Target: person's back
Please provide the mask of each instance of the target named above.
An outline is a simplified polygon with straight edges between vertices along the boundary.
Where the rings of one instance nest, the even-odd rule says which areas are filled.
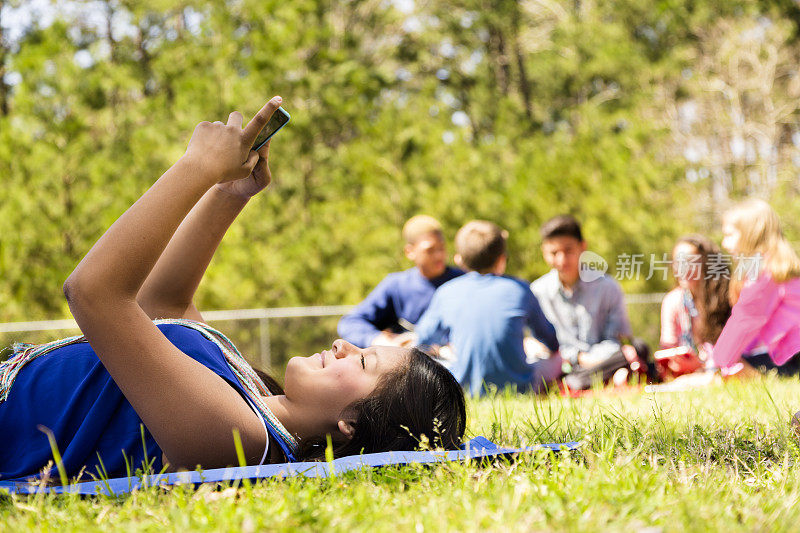
[[[524,332],[531,316],[542,315],[537,302],[525,282],[511,277],[469,272],[463,276],[445,284],[437,292],[431,307],[432,316],[439,317],[437,328],[447,333],[447,339],[457,355],[454,361],[447,366],[462,385],[468,386],[472,394],[480,394],[484,385],[494,384],[500,388],[513,383],[521,391],[536,385],[534,367],[527,363],[523,347]],[[436,339],[436,334],[428,334],[426,322],[421,321],[417,331],[421,339],[431,341]],[[558,348],[553,337],[547,342],[546,334],[539,333],[540,340],[547,343],[551,349]]]
[[[427,308],[436,289],[445,283],[463,274],[461,270],[446,265],[447,255],[443,233],[438,221],[429,216],[420,215],[410,218],[404,226],[402,233],[406,243],[404,251],[407,258],[416,264],[413,268],[400,272],[391,273],[359,304],[340,320],[337,329],[341,337],[359,347],[374,345],[405,345],[411,342],[411,335],[403,335],[409,326],[415,324]]]
[[[430,345],[451,345],[456,358],[447,365],[458,381],[475,395],[482,394],[486,385],[495,385],[500,388],[514,384],[519,390],[538,389],[544,381],[555,379],[560,372],[561,358],[555,353],[550,359],[532,364],[527,362],[523,346],[523,339],[526,328],[530,328],[536,338],[554,352],[559,350],[554,328],[544,317],[536,299],[525,282],[502,274],[505,269],[505,233],[493,224],[482,221],[473,221],[462,227],[456,239],[459,262],[470,272],[445,284],[437,290],[428,309],[416,327],[419,343]]]

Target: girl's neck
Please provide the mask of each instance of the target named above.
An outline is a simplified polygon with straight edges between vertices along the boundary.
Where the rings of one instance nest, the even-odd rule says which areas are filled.
[[[697,306],[701,291],[700,287],[695,285],[690,285],[683,288],[688,291],[692,298],[694,302],[695,306]]]
[[[267,406],[287,431],[299,441],[311,438],[317,436],[321,433],[319,421],[315,420],[315,417],[309,413],[301,406],[297,406],[284,395],[275,395],[271,396],[266,396],[262,398]]]

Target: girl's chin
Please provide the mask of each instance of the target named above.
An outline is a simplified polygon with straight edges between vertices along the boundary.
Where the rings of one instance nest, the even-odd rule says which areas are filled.
[[[294,372],[295,372],[297,368],[301,368],[308,364],[308,358],[304,357],[296,356],[289,359],[286,366],[285,375],[284,380],[289,379]]]

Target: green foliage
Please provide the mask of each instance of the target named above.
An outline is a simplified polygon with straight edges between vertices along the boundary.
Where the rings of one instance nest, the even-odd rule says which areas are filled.
[[[271,94],[282,94],[293,121],[274,140],[271,153],[274,182],[270,191],[252,202],[225,240],[198,295],[201,309],[355,303],[388,272],[405,267],[398,227],[411,215],[425,211],[442,219],[449,237],[469,218],[489,218],[510,230],[510,273],[530,280],[546,271],[538,250],[538,226],[549,216],[568,211],[583,219],[590,248],[614,262],[619,253],[667,253],[676,237],[686,231],[716,227],[703,210],[699,227],[694,200],[708,185],[685,180],[686,161],[673,150],[672,125],[665,118],[666,100],[693,93],[684,70],[697,55],[700,30],[722,17],[755,20],[762,16],[796,18],[796,7],[744,0],[722,3],[698,0],[628,0],[532,2],[505,0],[418,3],[410,14],[380,0],[323,1],[211,0],[193,3],[112,1],[77,4],[107,20],[101,25],[57,9],[56,21],[45,28],[35,21],[14,43],[1,39],[0,73],[18,73],[19,83],[2,82],[9,111],[0,117],[0,166],[5,199],[0,205],[0,317],[1,321],[57,317],[68,313],[59,289],[62,281],[107,226],[180,156],[197,121],[224,120],[233,108],[252,115]],[[670,282],[642,279],[625,284],[629,291],[663,290]]]

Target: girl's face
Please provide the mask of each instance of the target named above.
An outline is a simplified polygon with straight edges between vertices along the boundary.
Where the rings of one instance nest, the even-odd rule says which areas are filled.
[[[698,251],[692,244],[685,242],[679,242],[675,247],[673,251],[673,272],[680,286],[691,291],[697,287],[703,278],[702,265],[702,259]]]
[[[409,361],[410,353],[408,349],[388,346],[377,346],[361,349],[341,339],[337,339],[332,345],[331,349],[306,357],[295,357],[290,360],[286,369],[284,384],[286,398],[291,401],[308,409],[319,420],[334,428],[343,415],[345,409],[354,402],[368,397],[375,389],[379,381],[384,375],[397,369]]]
[[[728,222],[723,222],[722,231],[723,232],[722,247],[731,254],[736,254],[738,251],[738,247],[741,234],[739,230],[735,226]]]

